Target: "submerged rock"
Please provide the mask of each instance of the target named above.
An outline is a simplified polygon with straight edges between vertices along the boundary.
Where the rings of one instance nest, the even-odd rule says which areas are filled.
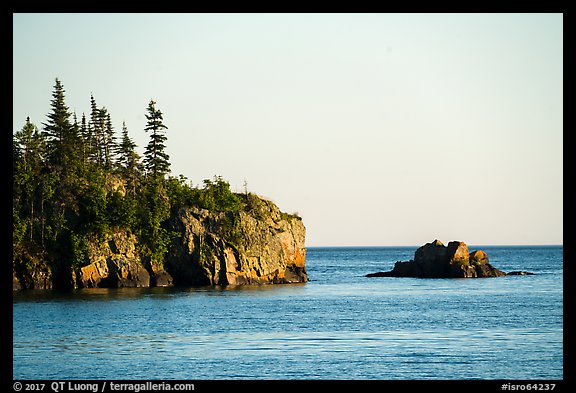
[[[515,271],[507,273],[507,275],[534,275],[534,273],[525,271]]]
[[[414,260],[396,262],[392,271],[372,273],[365,276],[368,277],[405,277],[428,278],[473,278],[505,276],[506,273],[490,265],[487,254],[483,251],[479,250],[469,253],[467,245],[463,242],[457,241],[452,241],[446,246],[438,240],[434,240],[433,242],[427,243],[416,250]]]

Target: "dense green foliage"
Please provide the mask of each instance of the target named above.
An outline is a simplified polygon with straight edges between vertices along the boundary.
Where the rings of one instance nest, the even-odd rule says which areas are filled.
[[[91,94],[89,116],[82,114],[81,121],[66,107],[64,86],[56,79],[49,114],[41,132],[28,117],[22,129],[15,132],[13,140],[13,234],[14,268],[17,272],[32,263],[48,263],[54,272],[65,272],[88,264],[88,246],[90,239],[102,239],[114,230],[126,230],[138,236],[139,252],[150,262],[161,266],[173,234],[168,230],[167,221],[171,214],[186,206],[195,206],[217,212],[250,210],[250,193],[236,194],[230,190],[230,184],[219,176],[204,180],[202,187],[194,187],[182,176],[169,176],[169,157],[166,151],[166,127],[163,123],[163,115],[153,100],[149,102],[146,117],[148,121],[144,131],[149,133],[150,139],[142,161],[124,123],[118,139],[115,134],[110,114],[105,107],[99,107]]]

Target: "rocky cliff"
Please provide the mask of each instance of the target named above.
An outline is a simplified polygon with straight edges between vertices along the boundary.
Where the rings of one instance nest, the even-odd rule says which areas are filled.
[[[137,240],[136,236],[126,231],[117,231],[105,237],[102,241],[96,238],[92,239],[88,245],[88,258],[91,263],[74,271],[72,275],[75,288],[110,287],[146,287],[150,286],[150,282],[151,272],[144,266],[143,261],[136,249],[137,244]]]
[[[254,216],[245,212],[232,212],[212,214],[205,210],[194,208],[182,209],[172,221],[172,227],[180,235],[173,241],[170,256],[167,260],[166,270],[171,273],[176,285],[228,285],[307,282],[305,263],[305,228],[300,218],[284,214],[271,202],[260,200],[257,212]]]
[[[13,290],[30,289],[52,289],[53,285],[53,272],[54,270],[48,262],[42,257],[43,255],[38,256],[28,252],[26,252],[22,257],[21,261],[17,264],[13,261]]]
[[[447,247],[437,239],[432,242],[427,243],[416,250],[414,259],[409,261],[400,261],[396,262],[392,271],[372,273],[367,275],[367,277],[405,277],[428,278],[473,278],[505,276],[507,274],[502,271],[493,267],[489,262],[488,256],[484,251],[478,250],[470,253],[467,246],[464,242],[456,241],[449,242]]]
[[[138,238],[129,231],[117,230],[103,237],[90,239],[88,246],[88,260],[86,266],[71,268],[66,272],[55,272],[51,266],[62,266],[33,258],[25,264],[19,264],[20,269],[13,268],[13,290],[28,289],[47,289],[63,287],[83,288],[100,287],[138,287],[184,285],[232,285],[307,282],[305,262],[306,255],[305,242],[305,228],[300,217],[283,213],[271,202],[253,196],[251,211],[241,211],[216,213],[194,207],[182,208],[168,220],[168,228],[173,235],[171,245],[163,265],[152,264],[138,253]]]

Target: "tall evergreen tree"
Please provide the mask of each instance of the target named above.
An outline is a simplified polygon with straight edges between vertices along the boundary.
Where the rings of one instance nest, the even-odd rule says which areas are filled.
[[[127,128],[125,122],[123,122],[122,129],[122,138],[120,143],[117,147],[117,160],[120,172],[123,174],[127,181],[127,187],[134,195],[137,180],[139,174],[140,158],[137,152],[135,151],[136,145],[130,137],[129,137]]]
[[[112,125],[111,118],[109,113],[105,107],[100,109],[100,122],[102,129],[102,152],[104,167],[108,170],[112,168],[115,153],[116,149],[116,138],[114,134],[114,129]]]
[[[24,168],[27,171],[33,168],[39,169],[42,159],[44,139],[36,126],[31,122],[29,117],[27,117],[24,127],[14,135],[14,139],[17,145]]]
[[[102,147],[102,143],[103,125],[101,121],[101,112],[97,105],[95,99],[91,93],[90,101],[91,111],[90,115],[89,128],[90,152],[91,160],[95,163],[99,165],[103,165]]]
[[[142,189],[141,229],[139,235],[143,240],[143,255],[149,257],[151,262],[162,265],[164,257],[167,251],[170,238],[169,232],[163,226],[163,222],[169,217],[170,205],[166,191],[164,176],[169,172],[169,157],[165,150],[165,143],[166,139],[165,132],[167,128],[163,123],[162,112],[155,107],[155,102],[150,100],[146,117],[148,121],[144,131],[150,132],[150,140],[145,150],[144,157],[144,164],[148,177]]]
[[[136,166],[139,157],[135,150],[136,146],[137,146],[134,142],[129,136],[127,127],[124,121],[122,127],[122,138],[120,143],[117,147],[117,160],[120,167],[126,169]]]
[[[44,133],[47,138],[48,155],[47,168],[41,179],[41,206],[43,218],[42,231],[42,241],[46,237],[48,247],[59,248],[60,242],[68,236],[72,226],[69,220],[73,220],[79,213],[79,195],[84,182],[82,178],[84,170],[81,159],[82,143],[79,127],[75,127],[70,121],[70,113],[65,103],[64,88],[57,78],[51,105],[52,111],[47,115],[48,120],[44,125]]]
[[[88,128],[86,118],[85,112],[84,114],[83,112],[82,116],[80,128],[81,134],[83,138],[87,141],[88,139]]]
[[[72,123],[71,135],[73,135],[74,143],[73,141],[74,146],[71,147],[74,155],[78,156],[80,161],[78,164],[79,167],[76,169],[82,170],[83,168],[81,164],[83,161],[83,150],[84,140],[82,137],[80,125],[77,118],[76,112],[72,112],[72,118],[73,122]]]
[[[65,103],[65,91],[60,81],[56,77],[51,105],[52,112],[47,115],[48,121],[44,124],[44,132],[47,142],[49,160],[54,164],[59,165],[63,165],[69,154],[73,152],[74,144],[74,129],[69,119],[71,115],[68,108]]]
[[[161,111],[155,107],[155,101],[150,100],[147,110],[149,111],[146,117],[148,121],[144,131],[151,132],[150,141],[146,148],[144,155],[144,163],[148,174],[155,178],[163,178],[169,171],[170,165],[169,160],[169,156],[165,151],[165,142],[167,138],[164,131],[168,128],[163,123],[163,116]]]
[[[82,116],[80,125],[79,129],[81,138],[83,142],[82,145],[82,151],[81,153],[83,166],[86,167],[89,157],[90,147],[91,143],[89,130],[87,125],[85,113],[83,113]]]
[[[14,135],[14,139],[17,159],[14,171],[13,208],[18,210],[18,214],[22,216],[22,218],[27,217],[29,224],[29,239],[32,240],[36,218],[36,211],[35,206],[37,190],[39,186],[43,159],[45,147],[45,142],[43,136],[28,117],[23,128]]]

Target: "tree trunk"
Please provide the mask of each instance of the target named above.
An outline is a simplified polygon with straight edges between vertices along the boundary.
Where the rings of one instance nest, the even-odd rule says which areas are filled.
[[[31,214],[30,233],[30,240],[32,243],[33,238],[33,234],[34,216],[34,195],[32,195],[31,202]]]
[[[44,194],[42,191],[41,202],[41,242],[42,250],[44,247],[44,228],[45,224],[44,205]]]

